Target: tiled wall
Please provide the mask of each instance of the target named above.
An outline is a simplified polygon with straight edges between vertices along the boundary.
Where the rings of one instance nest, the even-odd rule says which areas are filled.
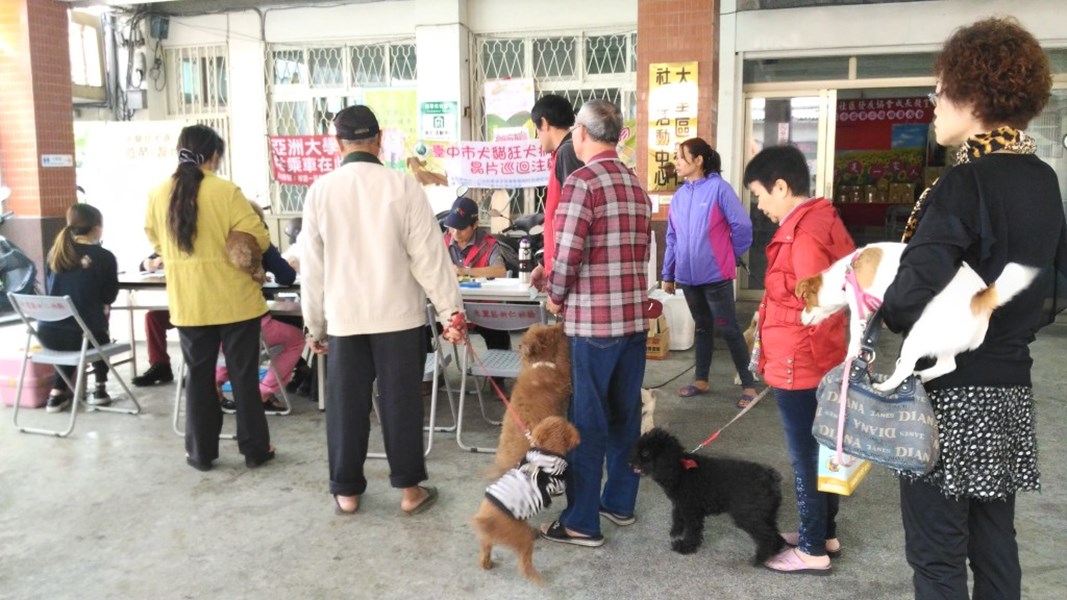
[[[61,217],[75,200],[76,177],[74,167],[41,168],[41,155],[74,155],[71,74],[69,53],[67,5],[53,0],[4,0],[0,5],[0,164],[3,170],[4,183],[12,192],[4,208],[15,213],[16,219],[3,227],[2,233],[39,261],[55,232],[55,217]]]
[[[698,118],[698,135],[714,146],[717,121],[717,103],[719,67],[718,47],[719,31],[719,0],[640,0],[638,7],[638,56],[637,79],[638,106],[637,119],[638,148],[648,148],[648,105],[649,67],[650,63],[698,61],[699,77]],[[647,154],[641,151],[638,158],[637,172],[643,181],[647,180]],[[666,218],[666,206],[656,216]]]

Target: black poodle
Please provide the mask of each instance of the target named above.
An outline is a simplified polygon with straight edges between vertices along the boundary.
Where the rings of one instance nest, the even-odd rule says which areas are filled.
[[[677,438],[666,431],[657,427],[644,434],[635,445],[630,462],[636,473],[650,477],[661,486],[672,503],[672,523],[670,532],[673,550],[683,554],[694,553],[703,541],[704,518],[708,515],[729,513],[738,527],[748,533],[757,544],[755,564],[759,565],[779,552],[785,544],[777,528],[777,518],[781,500],[781,476],[773,468],[743,460],[712,458],[685,452]]]

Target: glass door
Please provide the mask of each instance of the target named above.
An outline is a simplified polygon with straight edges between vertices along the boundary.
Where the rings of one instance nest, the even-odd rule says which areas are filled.
[[[792,144],[799,148],[807,158],[812,176],[810,194],[832,198],[834,142],[836,115],[836,90],[813,90],[799,93],[748,93],[745,98],[745,116],[744,165],[765,146]],[[745,259],[749,271],[742,269],[738,274],[740,297],[748,299],[758,299],[763,293],[763,278],[766,268],[765,248],[777,227],[757,208],[755,198],[741,186],[742,177],[739,172],[736,184],[742,201],[749,210],[753,224],[753,244]]]

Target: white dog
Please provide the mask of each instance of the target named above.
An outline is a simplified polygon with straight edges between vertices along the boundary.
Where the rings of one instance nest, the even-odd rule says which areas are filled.
[[[892,391],[913,372],[917,362],[927,355],[937,359],[933,366],[918,373],[923,382],[946,374],[956,369],[955,355],[976,348],[984,341],[992,311],[1006,303],[1032,283],[1039,271],[1035,268],[1010,262],[993,284],[987,285],[968,264],[962,263],[956,274],[943,291],[934,296],[912,328],[903,345],[894,371],[884,383],[874,386],[881,391]],[[905,243],[875,243],[862,248],[839,260],[823,273],[800,281],[796,287],[796,295],[804,300],[806,307],[800,318],[805,325],[816,324],[848,305],[851,313],[851,331],[848,356],[853,357],[859,354],[863,327],[860,315],[872,311],[868,306],[862,314],[858,303],[863,302],[845,281],[849,268],[853,271],[860,290],[880,304],[886,290],[895,278]]]
[[[658,392],[656,389],[642,388],[641,391],[642,403],[640,432],[643,434],[650,430],[654,427],[654,415]]]

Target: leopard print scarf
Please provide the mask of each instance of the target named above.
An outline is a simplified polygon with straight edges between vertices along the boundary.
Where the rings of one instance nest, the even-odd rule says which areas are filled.
[[[1036,150],[1036,145],[1033,139],[1024,132],[1009,126],[1003,126],[994,130],[975,135],[968,139],[957,151],[954,158],[954,165],[970,162],[987,154],[999,151],[1005,151],[1021,154],[1034,154]],[[906,224],[901,241],[906,242],[913,236],[926,207],[925,202],[930,190],[937,183],[936,179],[931,185],[924,190],[915,204]]]

